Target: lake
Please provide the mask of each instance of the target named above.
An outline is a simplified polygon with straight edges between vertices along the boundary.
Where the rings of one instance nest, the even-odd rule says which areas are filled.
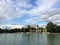
[[[1,34],[0,35],[0,45],[60,45],[60,34],[48,34],[44,33],[42,34],[30,33],[29,34],[23,33],[3,33]]]

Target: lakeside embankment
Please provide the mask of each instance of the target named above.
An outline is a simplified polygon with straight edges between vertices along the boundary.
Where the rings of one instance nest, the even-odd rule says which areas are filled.
[[[8,35],[8,33],[13,34],[13,33],[17,34],[15,33],[22,34],[60,34],[60,33],[56,33],[46,32],[16,32],[10,33],[12,32],[6,32]],[[0,34],[4,34],[5,32],[4,33],[0,33]]]

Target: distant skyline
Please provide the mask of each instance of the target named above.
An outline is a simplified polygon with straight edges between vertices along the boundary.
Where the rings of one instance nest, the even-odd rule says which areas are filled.
[[[29,25],[32,24],[30,25],[34,24],[38,24],[40,26],[45,27],[47,23],[51,21],[56,24],[60,24],[60,0],[0,0],[0,24],[7,25],[11,24],[15,24],[19,25],[18,24],[25,25]]]

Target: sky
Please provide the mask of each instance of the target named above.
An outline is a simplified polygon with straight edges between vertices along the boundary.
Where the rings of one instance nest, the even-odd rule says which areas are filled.
[[[43,27],[45,27],[47,23],[51,21],[56,24],[60,24],[60,0],[0,0],[0,24],[8,25],[9,24],[15,24],[28,25],[37,24]]]

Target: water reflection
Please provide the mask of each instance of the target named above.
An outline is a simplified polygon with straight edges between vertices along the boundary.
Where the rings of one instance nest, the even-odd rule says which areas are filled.
[[[10,34],[12,33],[8,34],[10,33],[6,33],[4,34],[0,34],[0,45],[60,45],[60,34],[47,34],[45,33],[41,34],[37,34],[33,33],[31,34],[19,33],[14,33]]]
[[[48,44],[49,45],[56,45],[55,41],[56,43],[55,37],[57,36],[53,34],[48,34],[47,37],[48,42],[47,40]]]

